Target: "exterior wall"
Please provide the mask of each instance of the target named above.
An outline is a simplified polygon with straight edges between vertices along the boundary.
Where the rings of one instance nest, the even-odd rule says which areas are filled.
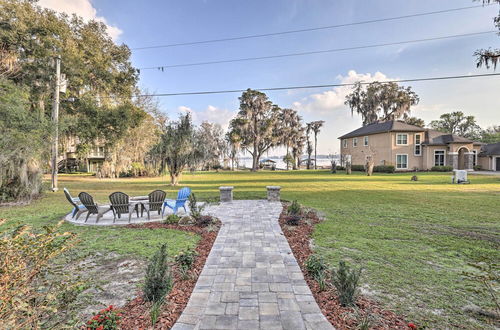
[[[424,170],[430,170],[434,165],[435,167],[434,158],[434,152],[437,150],[444,150],[445,152],[445,165],[449,165],[449,154],[447,146],[425,146],[424,151],[424,160],[422,168]]]
[[[408,155],[408,168],[400,170],[411,170],[416,167],[422,170],[422,162],[424,150],[422,146],[422,156],[415,156],[415,132],[389,132],[385,133],[381,133],[368,135],[368,146],[364,146],[364,136],[357,137],[357,147],[353,146],[353,138],[344,139],[347,140],[347,145],[344,149],[343,140],[340,141],[341,155],[352,155],[352,165],[365,165],[367,156],[372,154],[375,165],[396,165],[396,154],[404,154]],[[396,145],[396,134],[402,134],[400,133],[408,134],[408,145]],[[422,143],[425,137],[423,130],[420,134]]]
[[[494,155],[492,156],[488,156],[478,157],[478,164],[481,166],[482,170],[495,171],[496,171],[496,163],[500,161],[500,155]]]

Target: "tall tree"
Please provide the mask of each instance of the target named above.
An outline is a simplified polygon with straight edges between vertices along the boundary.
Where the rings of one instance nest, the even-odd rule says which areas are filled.
[[[315,156],[314,169],[317,169],[317,136],[319,133],[321,129],[321,128],[325,122],[321,120],[319,121],[314,121],[310,123],[311,125],[311,130],[313,131],[314,135],[314,152]]]
[[[196,145],[195,150],[196,154],[194,159],[196,164],[201,164],[203,169],[209,169],[214,166],[219,165],[225,151],[224,133],[222,127],[218,124],[211,123],[204,121],[196,131],[195,138],[195,143]]]
[[[249,152],[252,156],[252,171],[258,171],[260,157],[269,149],[278,145],[280,141],[280,134],[276,127],[280,109],[269,100],[265,93],[254,90],[248,89],[239,97],[240,103],[240,109],[236,117],[230,123],[230,132],[236,136],[240,142],[241,148]]]
[[[301,119],[297,112],[292,109],[281,109],[279,116],[279,129],[281,133],[282,139],[282,143],[285,145],[287,157],[290,154],[289,151],[294,139],[296,138],[297,127],[301,125],[300,123]],[[289,165],[293,162],[286,162],[286,169],[289,170]]]
[[[229,159],[231,160],[231,170],[234,171],[235,167],[235,166],[240,148],[241,142],[239,136],[237,135],[233,132],[227,132],[225,138],[226,140]]]
[[[485,129],[482,133],[481,142],[488,143],[496,143],[500,142],[500,125],[495,125]]]
[[[356,113],[362,116],[363,126],[379,121],[406,119],[409,115],[411,106],[418,104],[419,99],[416,93],[411,90],[411,87],[403,87],[394,82],[385,83],[377,82],[370,83],[366,88],[359,82],[355,84],[352,92],[346,96],[345,104],[350,108],[352,114]]]
[[[500,49],[494,49],[488,48],[490,49],[479,49],[474,52],[474,56],[476,56],[476,64],[478,68],[484,66],[489,69],[492,65],[495,70],[500,58]],[[499,14],[493,18],[494,24],[500,32],[500,8],[499,10]],[[485,4],[498,3],[500,6],[500,0],[473,0],[476,1],[481,1]]]
[[[468,138],[474,140],[479,139],[481,134],[481,128],[477,124],[474,116],[465,116],[463,112],[459,111],[454,112],[442,114],[439,120],[431,121],[430,126],[434,129],[438,130],[442,132],[449,133]]]
[[[193,160],[195,151],[195,130],[189,113],[184,115],[181,115],[178,121],[169,122],[165,131],[162,137],[162,143],[164,147],[166,156],[166,162],[169,172],[171,185],[177,185],[181,175],[186,166]]]
[[[297,129],[294,134],[294,138],[292,142],[291,149],[292,147],[292,155],[294,159],[293,167],[292,168],[293,170],[297,170],[299,168],[302,154],[305,146],[306,142],[305,128],[301,125]]]
[[[404,122],[407,124],[416,126],[421,127],[425,127],[425,123],[424,120],[421,119],[416,117],[409,117],[404,120]]]
[[[312,122],[306,124],[306,147],[307,157],[308,155],[306,167],[308,169],[312,168],[311,167],[311,157],[313,150],[312,144],[310,140],[310,134],[312,130],[313,125]]]

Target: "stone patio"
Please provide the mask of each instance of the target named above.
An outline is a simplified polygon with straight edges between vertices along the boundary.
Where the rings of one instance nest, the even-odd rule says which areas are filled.
[[[223,224],[188,303],[173,329],[178,330],[191,329],[334,329],[321,312],[305,280],[277,221],[282,209],[281,203],[262,200],[240,200],[208,207],[206,212],[219,218]]]

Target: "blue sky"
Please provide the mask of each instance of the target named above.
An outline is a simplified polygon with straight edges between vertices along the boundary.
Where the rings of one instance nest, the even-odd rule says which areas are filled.
[[[264,33],[328,25],[476,5],[471,0],[347,0],[329,1],[325,0],[223,1],[208,0],[164,1],[147,1],[121,0],[118,6],[116,1],[96,0],[42,0],[40,4],[62,11],[72,11],[91,18],[98,18],[110,26],[116,41],[126,43],[130,48]],[[167,69],[163,72],[155,70],[141,70],[140,86],[150,92],[162,93],[207,90],[258,88],[281,86],[351,82],[361,79],[368,81],[375,79],[411,78],[493,72],[476,68],[472,54],[476,48],[500,47],[500,37],[494,34],[429,42],[296,57]],[[494,30],[492,19],[498,12],[498,5],[456,12],[327,30],[244,40],[158,49],[133,51],[132,62],[137,67],[144,67],[278,54],[347,47],[484,31]],[[428,122],[443,113],[458,110],[474,115],[482,126],[500,124],[500,77],[447,81],[410,83],[422,100],[412,113]],[[352,117],[349,110],[342,103],[348,88],[269,92],[267,94],[278,106],[296,108],[306,121],[321,119],[327,121],[319,139],[319,151],[324,154],[339,151],[337,137],[359,126],[362,120],[357,116]],[[192,111],[196,121],[209,120],[225,125],[238,109],[238,94],[164,97],[159,100],[162,110],[174,119],[180,111]]]

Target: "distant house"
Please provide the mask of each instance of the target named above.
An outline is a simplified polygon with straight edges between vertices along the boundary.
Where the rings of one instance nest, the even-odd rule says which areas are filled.
[[[394,165],[397,171],[422,170],[429,170],[434,166],[450,166],[455,169],[473,170],[474,166],[479,165],[486,170],[500,170],[500,148],[499,144],[486,145],[480,142],[476,142],[463,137],[407,124],[401,121],[385,121],[371,124],[357,129],[340,137],[341,149],[341,156],[350,155],[352,165],[364,165],[369,157],[373,158],[375,165]]]
[[[64,152],[59,155],[58,168],[60,172],[71,172],[75,171],[97,173],[104,162],[105,158],[105,148],[103,144],[98,142],[91,146],[87,153],[79,157],[77,154],[77,148],[79,144],[79,140],[75,136],[67,139],[64,144]]]

